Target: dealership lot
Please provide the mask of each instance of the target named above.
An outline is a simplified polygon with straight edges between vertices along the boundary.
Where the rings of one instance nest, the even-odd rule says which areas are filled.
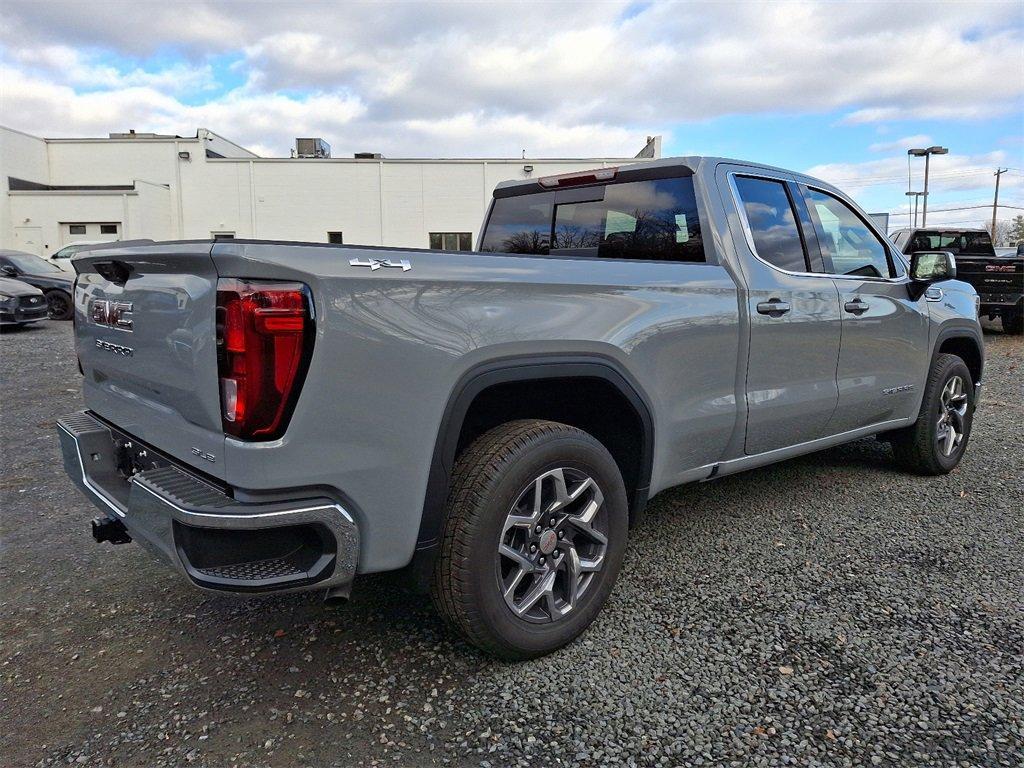
[[[887,448],[873,439],[711,483],[671,490],[652,501],[647,523],[633,534],[613,601],[579,642],[544,659],[516,665],[491,661],[447,633],[425,599],[409,593],[391,576],[357,582],[351,604],[327,607],[314,595],[247,600],[199,593],[137,546],[96,546],[87,529],[95,511],[63,476],[54,430],[55,418],[82,406],[69,323],[47,323],[2,335],[3,473],[1,482],[3,611],[0,759],[5,765],[497,765],[914,764],[1019,765],[1024,761],[1024,425],[1021,382],[1024,342],[988,325],[986,390],[965,462],[949,476],[927,480],[893,470]]]

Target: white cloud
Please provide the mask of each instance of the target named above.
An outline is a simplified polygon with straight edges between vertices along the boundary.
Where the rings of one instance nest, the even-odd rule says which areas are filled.
[[[731,114],[844,112],[847,124],[919,117],[965,119],[1020,110],[1024,81],[1011,75],[1023,44],[1018,8],[1011,3],[876,4],[814,2],[678,4],[576,3],[339,4],[206,2],[187,6],[109,0],[105,3],[4,1],[0,59],[8,65],[5,87],[4,120],[18,128],[46,135],[100,133],[124,128],[194,130],[197,119],[245,144],[268,146],[283,154],[296,134],[320,131],[340,150],[372,149],[395,155],[503,153],[560,154],[633,154],[646,135],[677,123]],[[225,96],[218,89],[210,57],[226,54],[241,56],[246,84]],[[171,49],[179,54],[175,63],[160,67],[144,63]]]
[[[917,134],[900,138],[892,141],[882,142],[872,144],[867,148],[872,152],[896,152],[905,151],[911,148],[926,147],[931,145],[931,137],[924,134]]]
[[[965,192],[991,189],[993,182],[992,173],[998,167],[1006,163],[1007,155],[1002,150],[974,155],[964,155],[953,153],[932,158],[929,177],[930,193],[937,194],[953,192]],[[853,192],[876,186],[892,186],[906,190],[908,185],[908,162],[905,154],[859,163],[838,163],[817,165],[808,169],[807,174],[827,181],[846,191]],[[919,191],[923,183],[923,163],[917,159],[912,159],[910,166],[912,188]],[[1001,188],[1009,192],[1021,187],[1024,179],[1020,174],[1006,174],[1001,183]]]

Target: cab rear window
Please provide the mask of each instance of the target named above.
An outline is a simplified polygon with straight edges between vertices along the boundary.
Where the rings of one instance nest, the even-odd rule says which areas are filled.
[[[908,252],[912,253],[917,251],[932,250],[943,250],[950,251],[955,254],[974,255],[992,257],[996,255],[990,235],[986,232],[962,231],[917,231],[910,243]]]
[[[493,252],[665,261],[704,262],[705,256],[691,176],[616,183],[573,190],[571,194],[552,191],[496,199],[481,244],[480,251]]]

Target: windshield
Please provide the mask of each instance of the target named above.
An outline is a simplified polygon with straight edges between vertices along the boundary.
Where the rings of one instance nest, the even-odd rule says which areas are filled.
[[[68,259],[81,250],[92,247],[94,247],[88,244],[73,244],[64,247],[52,255],[51,259]]]
[[[995,252],[990,236],[987,232],[965,231],[918,231],[914,236],[911,242],[910,252],[933,250],[945,250],[957,254],[995,257]]]
[[[63,274],[63,271],[58,267],[45,260],[30,254],[26,254],[10,252],[2,253],[2,256],[5,260],[26,274],[33,274],[54,273]]]
[[[530,254],[584,256],[605,258],[704,262],[705,258],[693,186],[692,177],[676,177],[630,182],[611,183],[602,187],[579,188],[568,192],[541,192],[496,199],[480,247],[480,251]]]

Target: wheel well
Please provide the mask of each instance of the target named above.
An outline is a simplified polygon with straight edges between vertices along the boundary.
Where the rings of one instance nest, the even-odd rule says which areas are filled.
[[[973,383],[977,384],[981,378],[983,364],[981,352],[974,340],[968,337],[961,336],[944,339],[937,352],[953,354],[961,358],[965,363],[970,371]]]
[[[637,491],[645,488],[649,482],[649,467],[644,466],[648,459],[649,449],[644,420],[634,405],[618,387],[605,379],[594,377],[566,377],[507,382],[493,385],[478,393],[468,408],[460,430],[456,450],[456,457],[479,436],[496,426],[515,419],[530,418],[549,420],[571,425],[589,433],[606,447],[620,469],[631,504],[631,519],[638,510]]]

